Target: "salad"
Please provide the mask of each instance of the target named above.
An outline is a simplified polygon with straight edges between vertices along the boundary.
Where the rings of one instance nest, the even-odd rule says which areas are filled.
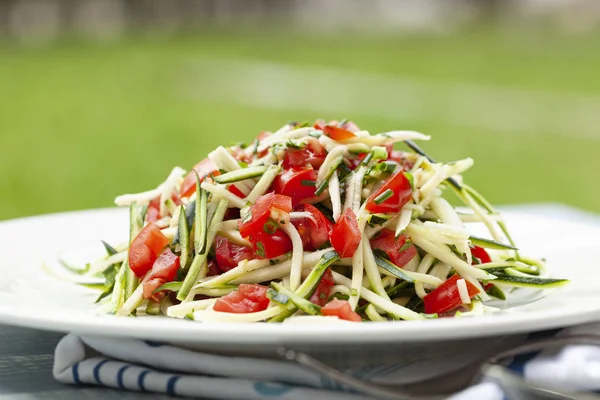
[[[97,301],[105,311],[119,315],[157,315],[201,321],[266,322],[324,320],[369,321],[412,320],[484,314],[498,310],[485,304],[492,299],[505,299],[521,287],[543,289],[563,285],[567,280],[544,277],[544,263],[521,255],[500,214],[477,191],[463,181],[462,174],[474,164],[470,158],[447,163],[435,161],[413,142],[430,140],[429,136],[413,131],[393,131],[373,135],[349,121],[318,121],[313,124],[288,123],[275,132],[262,132],[252,143],[217,148],[188,172],[177,166],[155,190],[116,197],[115,204],[129,207],[129,242],[111,245],[103,242],[108,255],[87,265],[80,274],[104,278],[103,291]],[[467,226],[482,223],[489,233],[488,237],[473,236]],[[465,207],[456,209],[444,196],[452,191]],[[404,145],[404,150],[393,149],[395,144]]]

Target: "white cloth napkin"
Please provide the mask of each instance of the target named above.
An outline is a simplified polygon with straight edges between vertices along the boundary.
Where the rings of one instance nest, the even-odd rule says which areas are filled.
[[[327,379],[290,362],[255,358],[222,356],[196,352],[164,344],[138,340],[69,334],[62,339],[56,349],[53,373],[56,379],[62,383],[80,385],[97,385],[127,390],[214,399],[276,399],[280,400],[373,399],[347,389]],[[544,352],[516,357],[509,368],[524,375],[527,381],[557,384],[565,388],[576,388],[596,391],[600,390],[600,347],[586,346],[569,346],[557,352]],[[347,371],[364,379],[376,376],[378,381],[394,381],[396,376],[414,375],[425,369],[432,371],[444,369],[452,355],[427,360],[409,365],[373,365]],[[509,395],[493,382],[484,382],[451,397],[451,400],[510,399]],[[571,333],[600,333],[600,323],[559,330],[530,334],[528,340],[550,335],[563,335]]]

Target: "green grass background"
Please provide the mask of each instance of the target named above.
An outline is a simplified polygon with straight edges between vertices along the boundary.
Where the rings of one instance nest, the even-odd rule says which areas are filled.
[[[181,76],[196,60],[216,58],[248,58],[300,66],[311,65],[412,77],[431,82],[468,82],[565,93],[600,95],[600,35],[564,37],[549,33],[476,31],[440,36],[373,36],[353,34],[345,36],[313,36],[278,30],[208,30],[173,36],[133,36],[113,44],[97,44],[70,39],[42,47],[25,47],[7,43],[0,44],[0,219],[52,212],[110,206],[115,195],[155,187],[176,164],[188,168],[219,144],[254,138],[261,130],[274,130],[289,120],[311,120],[318,117],[354,119],[360,126],[373,132],[398,128],[420,130],[434,136],[425,148],[439,160],[472,156],[477,164],[466,178],[494,203],[561,202],[599,212],[597,174],[600,169],[600,109],[597,139],[530,131],[502,134],[446,126],[433,115],[417,120],[383,119],[365,115],[319,115],[303,110],[277,110],[192,98],[181,94]]]

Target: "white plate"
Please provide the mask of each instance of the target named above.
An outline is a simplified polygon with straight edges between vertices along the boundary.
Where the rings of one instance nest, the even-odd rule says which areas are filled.
[[[43,261],[54,262],[59,255],[67,253],[78,255],[83,262],[90,249],[101,254],[100,238],[115,243],[127,238],[127,212],[122,209],[107,209],[48,215],[0,222],[0,241],[4,250],[0,263],[0,322],[54,331],[121,336],[184,343],[194,346],[226,346],[242,347],[249,344],[260,347],[272,347],[276,345],[309,342],[313,345],[357,343],[415,343],[513,334],[600,320],[600,252],[596,243],[600,235],[600,229],[594,225],[554,218],[512,212],[504,213],[517,242],[526,254],[547,257],[552,275],[569,278],[573,281],[569,286],[545,294],[532,303],[514,306],[496,314],[474,318],[444,319],[413,322],[365,323],[334,324],[320,327],[279,324],[211,324],[157,317],[130,318],[95,314],[93,302],[98,293],[70,283],[63,282],[44,273],[41,267]]]

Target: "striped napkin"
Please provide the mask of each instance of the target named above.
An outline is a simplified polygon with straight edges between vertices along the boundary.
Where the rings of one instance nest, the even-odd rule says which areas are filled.
[[[60,341],[55,352],[54,377],[61,383],[79,385],[96,385],[126,390],[215,399],[230,399],[331,400],[341,399],[355,400],[372,398],[347,389],[322,376],[311,372],[291,362],[256,358],[223,356],[197,352],[164,344],[146,341],[69,334]],[[577,388],[595,391],[600,390],[600,347],[582,346],[571,346],[556,352],[545,352],[515,357],[509,368],[523,374],[528,381],[554,382],[569,388]],[[455,356],[448,354],[444,357],[408,363],[379,365],[374,364],[346,371],[363,379],[376,378],[378,382],[406,381],[407,376],[416,377],[424,371],[443,371],[449,365],[456,365]],[[483,382],[453,396],[451,400],[510,399],[511,394],[505,392],[493,382]],[[562,330],[540,332],[529,335],[528,339],[573,333],[600,333],[600,324],[575,327]]]

